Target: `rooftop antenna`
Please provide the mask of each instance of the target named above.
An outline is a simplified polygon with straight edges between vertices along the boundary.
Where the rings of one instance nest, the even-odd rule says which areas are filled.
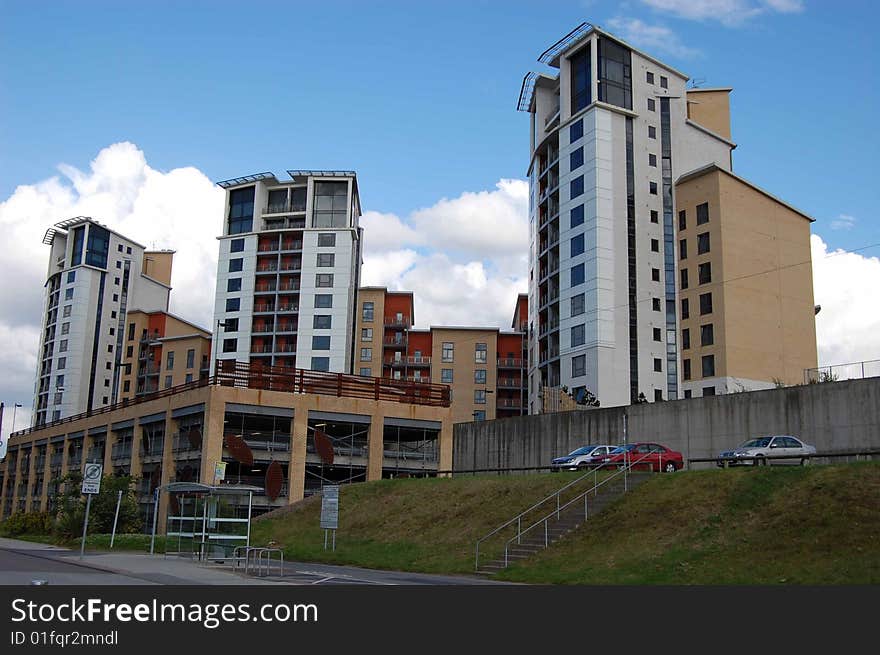
[[[700,88],[700,86],[706,83],[706,78],[693,78],[688,81],[689,88],[695,89]]]

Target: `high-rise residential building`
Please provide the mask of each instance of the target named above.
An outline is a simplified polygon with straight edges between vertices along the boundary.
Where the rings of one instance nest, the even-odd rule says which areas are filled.
[[[355,373],[362,376],[388,378],[411,382],[427,382],[449,385],[453,422],[466,422],[522,415],[526,407],[525,334],[521,331],[527,316],[527,296],[523,294],[518,297],[510,333],[494,327],[431,326],[425,329],[414,329],[415,319],[413,293],[406,291],[389,291],[383,287],[362,287],[358,295],[357,335]]]
[[[804,383],[804,370],[817,368],[816,337],[809,226],[814,219],[729,171],[712,164],[678,178],[676,185],[680,288],[682,383],[684,397],[694,397]]]
[[[162,311],[145,311],[137,309],[128,312],[122,363],[119,400],[126,400],[207,378],[210,370],[211,332],[175,315]]]
[[[45,290],[44,313],[38,357],[32,424],[38,425],[112,404],[118,399],[127,312],[132,308],[163,311],[168,309],[173,251],[152,251],[88,217],[77,217],[56,224],[46,232],[42,242],[51,247]]]
[[[352,368],[355,321],[354,314],[361,259],[360,205],[356,174],[352,171],[316,171],[290,170],[290,180],[279,180],[270,172],[219,182],[226,191],[223,228],[220,244],[215,305],[214,358],[333,372],[350,372]]]
[[[649,401],[683,398],[678,284],[690,282],[685,277],[699,272],[679,269],[677,214],[682,207],[675,181],[707,165],[723,174],[733,168],[728,89],[689,89],[687,76],[597,27],[584,23],[546,50],[538,59],[556,70],[555,74],[528,73],[523,82],[517,109],[531,113],[530,152],[529,412],[540,412],[543,389],[566,387],[574,393],[591,392],[603,406],[626,405],[643,397]],[[805,335],[814,330],[812,310],[791,317]]]

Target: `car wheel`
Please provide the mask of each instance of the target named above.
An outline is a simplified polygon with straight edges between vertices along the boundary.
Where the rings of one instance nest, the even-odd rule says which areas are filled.
[[[811,464],[811,458],[806,457],[802,458],[801,457],[800,465],[803,466],[807,466]]]
[[[579,465],[578,463],[577,469],[580,471],[584,471],[590,468],[588,464],[584,463],[580,463]]]
[[[668,473],[672,473],[676,471],[677,470],[676,466],[674,462],[667,462],[664,466],[664,472]]]
[[[753,460],[753,466],[759,466],[766,465],[766,461],[763,455],[758,455],[760,456],[756,456]]]

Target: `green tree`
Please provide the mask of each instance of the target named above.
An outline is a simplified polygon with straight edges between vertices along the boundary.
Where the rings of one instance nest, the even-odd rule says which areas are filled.
[[[92,498],[89,520],[91,534],[110,533],[112,529],[118,492],[123,492],[117,525],[117,533],[132,533],[141,531],[142,525],[131,477],[111,475],[103,477],[100,492]],[[70,539],[81,536],[85,514],[86,498],[80,493],[82,478],[80,471],[74,471],[61,478],[58,492],[54,497],[57,514],[55,525],[56,534],[61,538]]]

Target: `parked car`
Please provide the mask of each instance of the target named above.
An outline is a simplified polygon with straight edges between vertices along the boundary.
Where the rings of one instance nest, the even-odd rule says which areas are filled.
[[[550,467],[552,472],[556,472],[562,470],[576,470],[590,468],[602,462],[615,448],[615,446],[602,444],[603,445],[592,445],[584,446],[573,451],[565,456],[553,459]]]
[[[628,463],[633,465],[633,469],[669,472],[673,472],[683,468],[683,454],[660,444],[644,442],[637,442],[623,446],[620,446],[611,452],[603,467],[607,468],[624,466]]]
[[[803,443],[799,438],[789,435],[768,435],[750,439],[734,449],[721,452],[716,463],[720,467],[734,465],[789,464],[807,464],[811,456],[816,453],[816,447]]]

